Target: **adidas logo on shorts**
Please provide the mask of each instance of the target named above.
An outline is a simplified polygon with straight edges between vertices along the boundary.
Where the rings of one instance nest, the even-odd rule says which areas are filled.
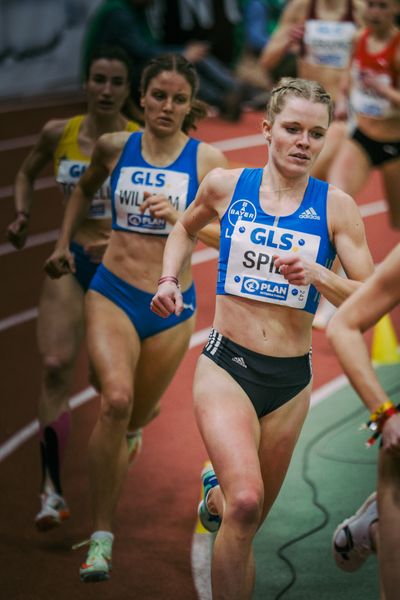
[[[314,208],[310,207],[311,208],[307,209],[299,215],[299,218],[302,219],[309,219],[320,220],[320,216],[317,213]]]
[[[247,368],[247,365],[244,360],[243,357],[238,357],[236,356],[232,358],[232,361],[236,363],[242,367],[245,368]]]

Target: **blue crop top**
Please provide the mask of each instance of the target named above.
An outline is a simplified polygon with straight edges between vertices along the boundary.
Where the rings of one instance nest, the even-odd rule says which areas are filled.
[[[127,141],[118,163],[111,176],[112,204],[112,229],[140,233],[160,235],[168,235],[173,226],[160,218],[153,218],[148,210],[142,214],[139,209],[144,200],[144,192],[166,195],[172,204],[178,211],[183,212],[194,199],[199,185],[197,173],[197,152],[200,141],[190,138],[177,159],[169,165],[164,167],[153,166],[144,160],[141,149],[142,132],[132,133]]]
[[[238,180],[230,203],[221,220],[221,238],[218,271],[217,294],[230,294],[265,302],[301,309],[314,314],[318,305],[320,295],[314,286],[296,286],[289,284],[274,266],[273,255],[282,255],[295,252],[328,268],[332,266],[336,253],[330,240],[327,222],[327,201],[328,183],[310,177],[304,196],[297,210],[288,216],[273,216],[264,212],[260,205],[259,192],[263,174],[263,168],[243,170]]]

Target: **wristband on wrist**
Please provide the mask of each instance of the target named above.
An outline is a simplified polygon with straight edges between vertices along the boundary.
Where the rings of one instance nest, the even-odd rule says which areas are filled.
[[[371,447],[382,434],[383,427],[386,422],[389,418],[395,414],[400,411],[400,403],[396,406],[393,402],[389,400],[382,404],[376,411],[371,414],[368,422],[362,426],[362,429],[369,429],[374,432],[372,436],[367,440],[366,445],[367,447]]]
[[[385,402],[377,409],[370,415],[370,421],[374,421],[378,420],[381,416],[381,415],[386,413],[387,411],[391,409],[395,409],[395,407],[394,403],[390,400],[389,400]]]
[[[179,287],[179,283],[178,278],[177,278],[174,276],[170,276],[166,275],[168,276],[163,276],[159,278],[158,282],[158,286],[159,285],[165,282],[170,282],[174,283],[177,287]]]

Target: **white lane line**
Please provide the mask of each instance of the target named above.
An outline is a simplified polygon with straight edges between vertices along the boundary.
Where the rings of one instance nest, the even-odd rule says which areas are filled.
[[[31,309],[4,319],[0,320],[0,331],[2,331],[31,319],[36,318],[38,309],[32,308]],[[24,248],[29,248],[46,243],[55,241],[58,236],[59,230],[54,230],[31,237]],[[376,215],[387,210],[387,205],[383,199],[378,201],[360,206],[362,216],[367,217]],[[192,265],[200,264],[214,259],[218,257],[218,251],[212,248],[205,248],[194,253],[192,259]],[[0,257],[17,250],[8,244],[0,244]]]
[[[36,419],[15,434],[0,446],[0,462],[2,461],[24,443],[38,432],[39,425]],[[315,406],[335,392],[343,388],[348,383],[348,379],[344,375],[340,375],[334,379],[313,392],[311,396],[311,407]],[[96,390],[92,387],[88,387],[70,399],[71,411],[97,396]],[[202,345],[207,341],[211,326],[198,331],[192,335],[189,346],[189,350]]]
[[[0,332],[28,321],[36,318],[38,313],[37,308],[34,307],[22,312],[13,315],[0,320]],[[206,249],[199,250],[194,253],[192,257],[192,264],[197,265],[214,259],[218,257],[218,253],[215,249],[209,248],[204,248]],[[1,246],[0,248],[0,256],[1,254]]]
[[[36,179],[34,187],[35,191],[37,190],[50,189],[48,188],[58,187],[53,176],[49,176],[47,177],[43,177]],[[12,197],[14,193],[14,188],[13,184],[8,186],[0,186],[0,199]]]
[[[6,318],[0,320],[0,332],[21,324],[34,319],[38,316],[38,308],[32,308],[25,311],[18,313]]]
[[[207,262],[216,258],[219,256],[219,252],[215,249],[210,247],[207,247],[207,248],[197,251],[192,255],[192,265],[195,265],[200,264],[204,262]]]
[[[17,137],[3,140],[0,141],[0,152],[33,146],[39,138],[39,134],[34,135]]]
[[[195,531],[192,536],[191,553],[191,567],[194,586],[197,592],[198,600],[212,600],[211,579],[210,575],[211,571],[211,562],[214,539],[214,534],[207,532],[199,532]]]
[[[229,151],[242,149],[244,148],[261,146],[262,145],[266,145],[265,137],[261,134],[253,134],[251,135],[241,136],[233,138],[208,142],[222,151]],[[27,148],[33,146],[39,138],[39,134],[33,134],[35,135],[24,136],[0,140],[0,151],[7,151],[22,148]]]
[[[365,204],[359,205],[359,207],[362,217],[376,216],[376,215],[388,211],[386,200],[379,200],[377,201]]]
[[[210,143],[223,151],[230,151],[259,146],[265,144],[265,138],[260,134],[233,138],[226,140],[221,140]],[[34,141],[34,135],[21,138],[14,138],[7,140],[0,141],[0,151],[5,150],[24,147],[24,140],[27,146],[31,146]],[[46,177],[42,178],[38,178],[35,183],[35,190],[54,188],[58,186],[57,185],[53,177]],[[14,189],[12,185],[0,187],[0,199],[12,197]]]
[[[31,438],[37,434],[39,430],[39,421],[36,419],[20,430],[0,446],[0,462],[1,462]],[[76,408],[93,398],[96,397],[97,393],[91,386],[71,398],[70,401],[70,405],[71,409]]]
[[[230,151],[254,147],[262,146],[266,146],[266,140],[262,134],[253,134],[255,135],[250,135],[216,141],[208,142],[213,146],[217,147],[222,151]]]
[[[28,238],[24,248],[18,250],[13,246],[9,243],[0,244],[0,256],[4,256],[16,252],[20,252],[27,249],[32,248],[43,245],[47,243],[57,241],[59,234],[59,229],[55,229],[46,232],[33,235]]]
[[[0,462],[1,462],[28,440],[39,432],[39,421],[36,419],[20,430],[0,446]],[[91,400],[97,396],[96,390],[92,387],[88,387],[71,398],[69,403],[72,410]],[[204,329],[197,331],[192,335],[189,346],[189,350],[205,343],[208,337],[211,327],[209,327]]]
[[[27,243],[21,251],[26,249],[31,248],[54,241],[58,238],[59,230],[58,229],[34,235],[28,238]],[[376,215],[387,211],[387,203],[383,200],[379,200],[371,203],[365,204],[359,206],[362,217],[376,216]],[[15,252],[19,251],[9,243],[0,244],[0,257]],[[198,252],[203,254],[205,256],[209,254],[210,258],[204,260],[210,260],[218,255],[218,251],[210,247]],[[197,264],[204,261],[199,258],[198,260],[194,254],[192,264]]]
[[[349,382],[347,377],[343,374],[338,376],[332,380],[322,386],[316,390],[312,392],[311,397],[310,407],[313,408],[314,407],[331,395],[345,387]]]

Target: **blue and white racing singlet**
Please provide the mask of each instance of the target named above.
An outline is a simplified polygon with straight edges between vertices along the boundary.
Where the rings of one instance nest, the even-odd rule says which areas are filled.
[[[174,208],[182,213],[194,199],[199,185],[197,173],[197,152],[200,141],[190,138],[178,158],[172,163],[165,167],[157,167],[145,162],[141,150],[142,133],[138,132],[131,135],[128,139],[118,163],[111,176],[112,200],[112,229],[155,235],[168,235],[173,226],[163,219],[152,217],[149,211],[141,212],[140,207],[144,201],[144,192],[148,192],[153,195],[160,194],[167,196]]]
[[[244,169],[239,178],[230,203],[221,220],[221,236],[218,272],[217,294],[230,294],[264,302],[305,310],[314,314],[318,305],[320,295],[314,286],[299,286],[289,284],[274,266],[274,255],[284,256],[295,252],[330,269],[335,256],[335,251],[330,241],[327,220],[327,199],[328,183],[310,177],[304,196],[297,210],[289,216],[273,216],[264,212],[260,205],[259,192],[264,169],[259,169]]]

